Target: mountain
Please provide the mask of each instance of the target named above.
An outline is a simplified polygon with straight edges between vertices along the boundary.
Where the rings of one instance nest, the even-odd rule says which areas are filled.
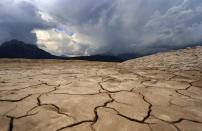
[[[18,58],[35,59],[57,59],[74,60],[80,60],[95,61],[112,62],[122,62],[122,60],[117,57],[113,56],[97,55],[87,56],[71,57],[55,56],[37,47],[36,45],[32,44],[25,43],[21,41],[16,40],[12,40],[10,41],[4,42],[0,47],[0,58]]]
[[[39,48],[35,45],[31,44],[27,44],[21,41],[16,40],[12,40],[10,41],[4,42],[0,47],[0,58],[19,58],[36,59],[55,59],[59,58],[59,57],[52,55],[49,53]]]
[[[32,44],[28,44],[21,41],[16,40],[12,40],[10,41],[4,42],[0,47],[0,58],[17,58],[36,59],[55,59],[74,60],[82,60],[93,61],[112,62],[122,62],[128,60],[137,58],[153,54],[158,52],[156,52],[145,54],[131,53],[127,53],[116,55],[117,56],[109,55],[99,55],[85,56],[71,57],[59,56],[55,56],[37,47],[36,45]],[[198,44],[194,44],[183,46],[170,47],[170,49],[175,50],[179,49],[183,49],[187,47],[193,47],[202,45],[202,43],[196,43]]]

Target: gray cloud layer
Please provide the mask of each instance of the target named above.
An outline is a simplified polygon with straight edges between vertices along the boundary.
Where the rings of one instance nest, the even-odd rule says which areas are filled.
[[[115,53],[135,52],[163,50],[169,49],[173,47],[177,47],[184,46],[184,44],[194,44],[202,41],[202,0],[130,0],[84,0],[86,1],[78,0],[61,0],[59,1],[53,0],[48,4],[44,5],[41,2],[41,6],[45,8],[48,13],[61,22],[71,27],[74,31],[87,36],[99,47],[97,50],[92,51],[92,53],[103,53],[108,52]]]
[[[47,28],[47,23],[41,20],[40,16],[37,15],[37,8],[49,14],[53,18],[55,23],[59,26],[62,26],[78,34],[82,38],[88,39],[91,43],[84,48],[80,48],[80,55],[87,51],[91,54],[108,53],[116,54],[130,52],[140,52],[138,53],[147,52],[151,52],[165,50],[190,44],[195,44],[198,42],[202,42],[202,0],[47,0],[36,0],[35,7],[29,4],[25,3],[10,5],[6,4],[6,0],[0,3],[0,18],[4,18],[3,23],[0,19],[0,28],[4,28],[0,32],[4,37],[2,39],[13,37],[21,38],[22,36],[26,36],[26,40],[35,41],[35,35],[29,32],[32,30],[37,28],[42,29]],[[64,50],[63,50],[64,54],[69,54]],[[63,43],[60,47],[65,46]],[[96,47],[94,49],[90,46]],[[79,45],[83,46],[80,42]],[[3,8],[1,7],[3,2]]]
[[[42,17],[38,14],[38,10],[37,7],[28,2],[24,1],[25,2],[16,2],[13,0],[1,0],[0,3],[0,43],[13,39],[23,40],[24,41],[30,43],[36,43],[37,39],[35,33],[32,33],[32,30],[35,29],[39,28],[40,29],[45,29],[49,28],[49,27],[48,23],[44,22],[41,18]]]

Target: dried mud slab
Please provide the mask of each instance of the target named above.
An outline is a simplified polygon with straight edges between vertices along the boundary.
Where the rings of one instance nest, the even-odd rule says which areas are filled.
[[[13,125],[13,131],[27,131],[25,130],[34,131],[45,131],[56,130],[60,127],[63,126],[68,123],[70,124],[73,123],[73,120],[70,118],[64,115],[60,114],[57,113],[55,108],[51,106],[47,105],[46,106],[42,106],[37,108],[30,112],[30,114],[34,114],[29,116],[24,117],[14,120]]]
[[[75,119],[76,122],[78,122],[86,120],[93,120],[94,118],[94,110],[97,106],[102,105],[106,102],[110,100],[110,99],[107,94],[89,95],[78,95],[60,94],[51,94],[47,96],[45,95],[41,96],[40,100],[42,105],[44,104],[55,105],[60,109],[60,112],[64,113],[70,116]]]
[[[134,119],[141,121],[145,120],[144,119],[148,114],[149,108],[149,104],[145,102],[142,98],[142,96],[134,93],[128,92],[121,92],[110,95],[115,99],[115,102],[111,103],[109,103],[107,107],[113,108],[115,109],[121,114],[129,118]]]
[[[194,122],[185,120],[180,123],[176,124],[176,125],[180,130],[187,131],[192,131],[190,130],[195,131],[201,131],[202,127],[202,124],[200,123],[198,123]]]
[[[97,123],[93,125],[93,128],[97,131],[114,131],[112,130],[121,131],[150,131],[150,130],[147,124],[140,123],[128,120],[129,119],[125,119],[125,118],[118,115],[116,114],[118,113],[111,109],[101,108],[98,110],[98,114],[100,117],[100,119],[98,119]]]

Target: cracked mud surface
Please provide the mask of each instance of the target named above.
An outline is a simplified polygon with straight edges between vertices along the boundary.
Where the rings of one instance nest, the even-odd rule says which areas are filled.
[[[0,59],[0,131],[163,131],[202,131],[202,47],[188,49],[161,53],[120,63],[109,63],[99,62],[77,61],[47,60],[32,60],[10,59]]]

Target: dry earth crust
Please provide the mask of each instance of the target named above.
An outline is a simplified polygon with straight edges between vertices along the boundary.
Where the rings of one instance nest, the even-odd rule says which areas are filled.
[[[49,60],[35,60],[13,59],[0,59],[0,131],[181,131],[202,131],[202,47],[196,47],[182,50],[166,52],[140,58],[120,63],[109,63],[99,62],[77,61]]]

